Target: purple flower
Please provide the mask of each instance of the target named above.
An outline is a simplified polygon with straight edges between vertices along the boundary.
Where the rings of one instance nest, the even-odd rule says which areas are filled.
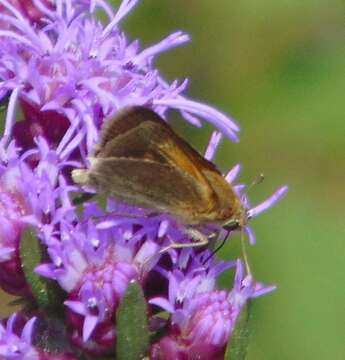
[[[0,357],[4,359],[32,360],[39,360],[41,359],[38,352],[31,344],[33,328],[36,320],[36,318],[29,319],[18,335],[17,324],[16,326],[17,319],[17,315],[13,314],[7,321],[5,325],[0,324]]]
[[[50,353],[36,347],[32,344],[34,332],[36,337],[40,335],[36,334],[36,329],[38,320],[35,316],[28,320],[23,314],[19,313],[20,314],[13,314],[6,322],[0,323],[0,358],[8,360],[77,360],[77,357],[70,353]]]
[[[22,163],[18,155],[18,151],[13,142],[6,149],[4,145],[4,141],[1,141],[0,148],[0,287],[11,294],[18,295],[28,295],[29,293],[22,269],[19,254],[19,244],[23,228],[22,218],[29,212],[26,196],[26,189],[22,185],[21,175],[22,175]]]
[[[99,355],[113,352],[117,334],[116,311],[130,281],[135,280],[143,287],[146,298],[150,299],[152,324],[161,319],[168,331],[151,349],[152,359],[184,359],[192,354],[202,359],[211,354],[213,359],[221,359],[239,314],[248,300],[273,290],[254,281],[250,274],[245,274],[241,261],[218,262],[209,250],[189,248],[181,249],[168,248],[173,243],[191,243],[185,224],[166,214],[153,214],[143,209],[125,204],[109,198],[103,207],[95,201],[84,201],[80,207],[75,199],[80,189],[71,184],[70,172],[72,168],[84,167],[99,137],[99,131],[106,118],[128,105],[143,105],[151,108],[164,117],[169,109],[178,110],[187,121],[196,126],[201,126],[200,118],[206,120],[216,127],[205,155],[211,161],[224,135],[237,142],[238,125],[227,116],[211,107],[186,98],[183,94],[188,84],[187,80],[167,83],[154,66],[153,60],[159,54],[189,41],[189,36],[179,31],[148,48],[141,50],[138,41],[129,41],[120,28],[120,23],[136,4],[138,0],[123,0],[114,14],[105,0],[61,0],[53,4],[47,0],[0,0],[0,99],[9,98],[4,135],[0,143],[0,286],[11,293],[30,296],[21,265],[19,247],[24,231],[30,226],[49,256],[34,269],[37,274],[55,281],[65,292],[64,307],[71,341],[86,353]],[[24,327],[21,335],[12,329],[16,317],[11,317],[1,332],[11,335],[0,335],[0,352],[21,356],[33,354],[30,359],[70,359],[68,354],[52,356],[31,346],[32,319]],[[238,164],[224,176],[240,197],[249,220],[268,209],[286,193],[286,187],[281,188],[262,204],[251,207],[243,184],[233,185],[240,168]],[[218,274],[236,266],[234,285],[231,291],[219,290],[216,285]],[[104,25],[94,17],[99,8],[109,17]],[[158,307],[171,314],[166,322],[155,315]],[[24,121],[15,120],[17,104],[21,106]],[[252,244],[255,237],[246,223],[243,227]],[[200,231],[208,233],[211,228],[200,226]]]
[[[11,181],[12,172],[15,171],[13,167],[12,168],[4,166],[1,166],[0,171],[0,247],[0,261],[1,263],[5,261],[10,260],[17,246],[22,228],[20,221],[21,216],[26,213],[25,202],[23,198],[23,194],[16,188],[16,184]]]
[[[168,334],[151,348],[152,359],[186,359],[190,353],[200,359],[222,359],[229,338],[235,327],[237,319],[243,307],[249,299],[262,295],[273,290],[275,287],[266,287],[254,281],[251,275],[245,275],[241,260],[236,262],[236,270],[234,286],[231,291],[215,290],[215,280],[219,273],[235,265],[233,262],[225,263],[203,263],[210,253],[207,251],[186,262],[190,264],[182,270],[177,269],[169,273],[169,299],[161,297],[151,298],[150,303],[158,306],[171,314]]]
[[[128,105],[144,105],[153,107],[159,114],[164,115],[168,109],[178,109],[186,120],[197,126],[202,126],[197,117],[205,119],[213,124],[233,140],[237,141],[238,126],[229,118],[217,110],[186,98],[182,94],[187,86],[187,81],[166,83],[152,63],[154,58],[162,52],[188,42],[189,36],[181,32],[174,33],[157,44],[141,51],[138,41],[128,41],[125,34],[118,29],[120,22],[138,1],[123,1],[114,15],[104,1],[92,1],[89,6],[81,6],[81,2],[61,1],[56,9],[49,9],[39,0],[33,1],[43,16],[47,25],[40,27],[32,27],[28,21],[6,1],[1,1],[7,10],[6,21],[11,27],[7,30],[0,30],[1,45],[0,50],[0,98],[10,93],[10,104],[5,127],[5,137],[12,133],[22,146],[39,134],[56,143],[58,151],[70,154],[75,148],[83,159],[92,149],[98,138],[98,130],[105,117]],[[25,118],[24,123],[13,126],[14,118],[14,107],[20,98]],[[109,17],[109,23],[105,26],[93,17],[97,6],[103,8]],[[55,127],[53,134],[49,131]]]
[[[22,16],[29,21],[34,24],[39,24],[42,18],[43,13],[39,9],[35,4],[35,0],[6,0],[8,1],[4,4],[3,0],[0,4],[0,11],[6,14],[16,11]],[[0,20],[0,28],[7,27],[10,25],[3,19],[3,24]],[[51,7],[49,0],[42,0],[41,4],[46,6]]]
[[[60,168],[64,166],[64,162],[60,160],[55,152],[50,150],[48,144],[41,138],[36,140],[36,149],[28,150],[22,154],[12,141],[8,146],[7,141],[4,137],[0,144],[0,286],[11,294],[20,295],[28,295],[29,293],[22,269],[19,253],[19,246],[23,230],[29,225],[34,227],[42,241],[48,243],[52,240],[56,225],[71,209],[71,204],[66,196],[69,189],[60,174]],[[58,186],[61,182],[63,186]]]
[[[38,266],[36,272],[43,276],[56,280],[68,294],[65,304],[67,308],[67,318],[73,329],[72,334],[73,341],[90,353],[99,354],[113,348],[116,334],[114,326],[116,309],[127,288],[129,282],[134,279],[144,284],[147,275],[154,266],[158,260],[157,254],[162,247],[155,240],[160,229],[160,224],[165,220],[160,217],[148,220],[143,217],[130,218],[109,216],[118,207],[110,200],[106,212],[95,203],[86,203],[81,219],[77,223],[75,217],[70,217],[70,221],[64,219],[60,223],[60,231],[55,233],[56,240],[51,239],[48,245],[48,252],[52,262]],[[126,207],[129,213],[130,208]]]

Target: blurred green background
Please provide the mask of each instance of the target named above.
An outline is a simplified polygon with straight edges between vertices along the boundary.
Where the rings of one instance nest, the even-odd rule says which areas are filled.
[[[252,203],[262,200],[282,184],[288,184],[290,189],[287,197],[276,207],[252,222],[258,240],[256,246],[249,249],[253,269],[257,279],[278,285],[277,291],[254,302],[249,360],[322,359],[345,360],[345,273],[344,269],[345,245],[344,207],[345,199],[345,113],[344,109],[345,79],[345,0],[260,0],[214,0],[143,0],[123,25],[132,38],[140,38],[145,46],[153,43],[173,31],[182,29],[192,35],[190,44],[161,55],[157,65],[169,80],[187,77],[191,79],[188,95],[214,105],[232,115],[241,125],[241,141],[237,145],[224,140],[216,159],[218,166],[225,171],[237,163],[244,164],[240,180],[249,183],[262,171],[266,177],[265,182],[251,190]],[[211,131],[208,125],[199,131],[177,119],[174,124],[180,133],[200,150],[204,149]],[[220,255],[225,258],[234,258],[238,252],[235,240],[224,247]]]
[[[251,190],[251,195],[254,203],[266,197],[282,184],[288,184],[290,189],[286,198],[277,206],[253,221],[252,225],[257,235],[257,245],[249,249],[255,276],[262,281],[278,284],[278,291],[255,301],[252,323],[252,335],[248,360],[345,359],[345,225],[344,218],[345,188],[345,0],[259,0],[174,0],[143,0],[123,25],[132,37],[140,37],[146,46],[175,30],[185,30],[193,37],[190,44],[161,55],[157,64],[169,80],[187,77],[191,79],[188,95],[214,105],[232,115],[241,125],[241,140],[239,145],[224,141],[215,161],[223,171],[239,162],[243,164],[241,181],[250,182],[262,171],[266,175],[265,182]],[[201,151],[205,148],[211,130],[208,126],[200,130],[176,121],[179,132]],[[234,242],[224,247],[221,256],[228,258],[235,257],[238,250]]]

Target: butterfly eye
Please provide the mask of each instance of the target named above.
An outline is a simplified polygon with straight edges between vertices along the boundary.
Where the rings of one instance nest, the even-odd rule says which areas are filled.
[[[236,219],[233,219],[231,220],[222,227],[225,229],[225,230],[230,232],[231,231],[238,229],[240,226],[240,221]]]

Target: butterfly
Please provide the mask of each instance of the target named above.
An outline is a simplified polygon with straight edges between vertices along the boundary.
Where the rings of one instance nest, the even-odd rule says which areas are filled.
[[[216,224],[228,230],[234,230],[245,225],[247,221],[247,213],[239,197],[214,164],[203,157],[187,142],[178,135],[163,118],[151,109],[141,106],[127,107],[105,122],[100,135],[100,142],[96,145],[90,160],[90,167],[86,169],[75,169],[72,173],[72,177],[75,183],[92,187],[98,192],[112,196],[129,204],[172,215],[188,225]],[[198,240],[199,245],[208,243],[206,238],[196,230],[191,230],[190,234]]]

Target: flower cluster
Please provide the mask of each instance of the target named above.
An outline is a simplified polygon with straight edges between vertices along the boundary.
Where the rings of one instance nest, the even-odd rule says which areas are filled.
[[[121,22],[139,0],[123,0],[115,12],[105,0],[23,0],[0,0],[0,100],[7,103],[4,131],[0,144],[0,288],[13,295],[21,296],[27,305],[21,314],[12,316],[0,326],[0,356],[10,359],[78,359],[84,353],[94,355],[113,354],[119,330],[116,325],[118,309],[130,283],[134,281],[142,288],[148,310],[147,314],[151,332],[161,333],[148,346],[147,351],[152,359],[186,359],[191,354],[201,359],[222,359],[242,309],[250,299],[264,294],[274,289],[256,282],[240,260],[221,262],[207,249],[169,247],[173,243],[191,243],[184,224],[168,214],[147,215],[147,210],[123,203],[113,198],[84,200],[83,191],[71,181],[71,169],[87,166],[87,159],[99,139],[99,132],[105,119],[125,107],[135,105],[149,107],[165,118],[169,110],[178,110],[184,119],[196,127],[201,127],[204,119],[216,128],[205,155],[211,161],[223,135],[233,141],[237,141],[239,128],[233,120],[218,110],[188,98],[183,94],[188,84],[187,80],[167,83],[152,62],[159,54],[189,41],[189,36],[181,31],[172,34],[151,47],[142,50],[138,41],[130,41],[121,30]],[[241,168],[237,165],[224,176],[241,198],[249,219],[256,216],[279,200],[287,192],[284,186],[259,206],[251,207],[243,185],[233,184]],[[234,286],[231,290],[218,290],[216,282],[219,273],[235,268]],[[51,351],[50,337],[44,335],[55,320],[63,345]],[[25,244],[36,240],[37,261],[30,270],[26,260],[32,256]],[[95,17],[100,10],[109,18],[105,25]],[[244,229],[251,243],[256,242],[251,229],[246,225]],[[47,343],[43,344],[37,339],[45,337]],[[15,110],[20,107],[22,116]]]

